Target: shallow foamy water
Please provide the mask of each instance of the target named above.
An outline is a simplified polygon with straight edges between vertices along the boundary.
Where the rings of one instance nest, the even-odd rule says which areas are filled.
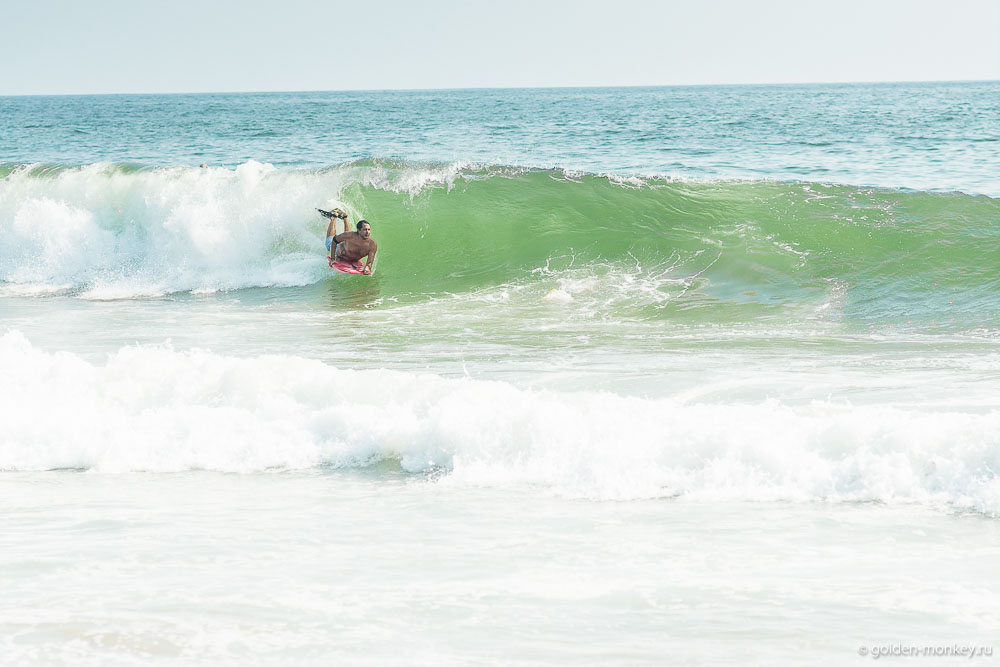
[[[1000,531],[992,520],[909,505],[687,502],[660,500],[605,503],[555,498],[527,491],[456,487],[443,479],[382,469],[361,472],[318,471],[243,475],[208,473],[100,475],[80,472],[3,474],[0,550],[2,650],[9,664],[329,664],[330,660],[361,664],[473,664],[481,662],[537,665],[606,662],[621,664],[765,664],[776,661],[834,665],[857,659],[858,647],[894,643],[986,645],[997,625],[995,563],[1000,553]]]

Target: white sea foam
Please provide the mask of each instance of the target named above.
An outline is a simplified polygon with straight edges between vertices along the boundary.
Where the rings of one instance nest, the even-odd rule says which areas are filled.
[[[397,165],[379,163],[358,169],[359,182],[365,185],[389,191],[408,194],[411,199],[427,188],[443,187],[450,191],[458,179],[472,174],[485,167],[468,162],[454,162],[450,164],[401,167]]]
[[[42,294],[74,290],[86,298],[107,299],[152,296],[185,291],[202,292],[253,287],[308,285],[329,276],[322,254],[326,221],[314,212],[317,205],[344,207],[356,219],[362,214],[340,199],[343,188],[349,183],[415,196],[427,188],[452,188],[459,177],[477,178],[477,165],[462,162],[440,165],[357,164],[319,171],[283,170],[251,160],[233,169],[174,167],[131,172],[107,163],[40,173],[30,165],[0,179],[0,282],[6,295]],[[488,169],[488,175],[515,175],[519,170],[500,167]]]
[[[1000,514],[1000,411],[979,407],[936,409],[915,405],[853,405],[820,401],[796,406],[774,401],[713,403],[679,399],[647,399],[589,392],[530,391],[502,382],[454,379],[388,370],[339,370],[318,361],[286,356],[228,357],[205,351],[176,351],[168,347],[124,347],[98,365],[66,352],[50,354],[35,347],[16,330],[0,339],[0,470],[88,469],[96,472],[211,470],[244,472],[324,466],[361,467],[391,460],[410,473],[442,472],[437,484],[535,488],[541,493],[598,499],[675,498],[690,500],[886,501],[952,505]]]
[[[69,289],[85,289],[85,297],[108,298],[151,295],[188,290],[213,290],[257,286],[285,286],[309,284],[326,275],[321,252],[325,223],[312,208],[341,191],[344,173],[279,172],[272,166],[250,161],[233,170],[177,168],[130,172],[108,165],[91,165],[42,177],[25,169],[0,180],[0,281],[39,293]]]

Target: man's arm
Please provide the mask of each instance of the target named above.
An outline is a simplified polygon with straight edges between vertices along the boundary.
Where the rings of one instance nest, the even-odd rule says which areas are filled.
[[[377,244],[373,239],[370,246],[370,250],[367,257],[365,266],[363,270],[364,273],[370,274],[372,273],[374,258],[377,251]]]

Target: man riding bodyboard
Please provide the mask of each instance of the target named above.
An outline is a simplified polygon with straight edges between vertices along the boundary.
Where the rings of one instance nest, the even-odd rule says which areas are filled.
[[[361,273],[371,275],[373,268],[375,255],[377,251],[377,243],[371,236],[371,227],[369,221],[363,220],[358,221],[356,233],[349,230],[348,214],[338,209],[330,212],[317,209],[324,215],[330,218],[326,236],[326,248],[331,253],[328,258],[331,268],[335,268],[334,263],[346,263],[350,265]],[[343,218],[346,232],[336,234],[336,218]],[[366,261],[362,264],[360,260],[366,256]]]

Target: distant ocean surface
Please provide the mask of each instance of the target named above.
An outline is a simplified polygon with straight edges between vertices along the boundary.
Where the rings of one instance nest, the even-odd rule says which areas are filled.
[[[932,664],[964,647],[982,662],[997,659],[1000,540],[1000,82],[954,83],[32,97],[0,97],[0,582],[0,655],[11,665],[631,664],[848,664],[892,654],[892,647],[923,647],[907,664]],[[336,206],[369,221],[380,248],[374,277],[332,276],[324,258],[325,221],[314,209]]]
[[[66,167],[106,163],[140,169],[208,165],[231,169],[252,159],[283,169],[321,171],[370,160],[410,166],[492,167],[566,170],[591,174],[738,181],[770,180],[871,186],[918,191],[1000,195],[1000,151],[997,146],[1000,82],[950,83],[475,90],[166,95],[122,95],[0,98],[0,161],[6,171],[27,164]]]

